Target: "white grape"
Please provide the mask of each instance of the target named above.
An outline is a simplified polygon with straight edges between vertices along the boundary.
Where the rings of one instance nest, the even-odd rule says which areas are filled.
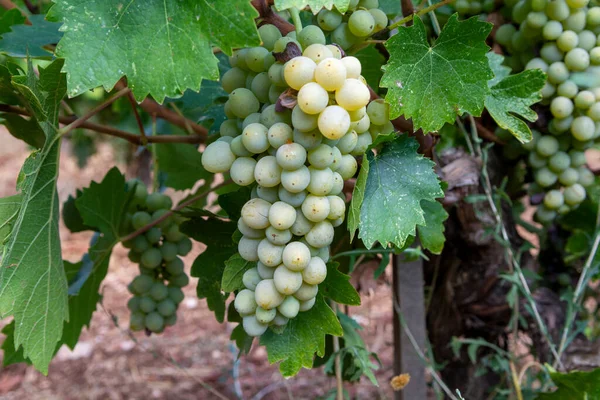
[[[279,200],[278,192],[278,188],[276,187],[266,187],[258,185],[257,187],[256,185],[256,192],[258,197],[270,203],[273,203]]]
[[[312,246],[318,249],[323,247],[328,246],[333,242],[334,234],[334,229],[332,225],[328,220],[324,220],[315,224],[313,227],[305,237],[306,241]]]
[[[293,134],[293,141],[302,146],[307,150],[310,150],[320,145],[323,139],[323,136],[318,129],[313,130],[308,132],[304,132],[294,129]]]
[[[313,60],[307,57],[299,56],[301,57],[296,57],[287,62],[284,67],[284,78],[289,87],[299,90],[306,84],[313,81],[315,70],[317,66]]]
[[[308,193],[305,191],[301,191],[297,193],[293,193],[286,190],[283,186],[279,186],[278,194],[280,200],[285,202],[289,204],[294,207],[298,207],[302,204]]]
[[[252,123],[246,127],[243,131],[242,136],[242,142],[245,148],[252,153],[257,154],[261,153],[267,150],[269,146],[269,142],[267,137],[268,131],[267,127],[259,123]]]
[[[276,326],[285,326],[289,320],[288,318],[284,316],[279,313],[277,313],[275,318],[273,319],[272,324]]]
[[[296,219],[294,223],[290,229],[291,233],[297,236],[303,236],[307,234],[313,227],[314,223],[308,220],[304,215],[301,209],[296,209]]]
[[[348,111],[352,122],[355,122],[361,120],[366,114],[367,116],[367,107],[362,107],[358,109],[353,111]]]
[[[340,174],[336,171],[334,171],[333,175],[332,188],[330,194],[332,195],[336,195],[340,194],[343,190],[344,186],[344,181]]]
[[[340,218],[345,215],[346,207],[345,202],[341,198],[336,195],[327,196],[330,206],[330,211],[327,217],[328,219],[333,220]]]
[[[261,278],[258,272],[257,268],[251,268],[244,273],[242,277],[242,280],[245,287],[250,290],[254,290],[256,289],[256,285],[261,281]]]
[[[269,225],[268,216],[270,205],[272,204],[262,199],[256,198],[250,200],[244,204],[241,211],[241,215],[245,224],[249,227],[253,229],[266,229]]]
[[[311,285],[317,285],[321,283],[325,280],[327,273],[327,268],[325,263],[320,257],[316,256],[311,258],[311,260],[306,268],[302,272],[303,281]]]
[[[307,158],[307,153],[304,147],[297,143],[289,143],[283,145],[277,149],[276,157],[278,165],[285,170],[295,170],[303,166]]]
[[[222,141],[226,142],[231,145],[231,141],[232,142],[234,138],[229,136],[225,136],[218,138],[217,141]]]
[[[316,78],[316,72],[318,69],[318,65],[324,60],[329,58],[333,58],[333,54],[329,48],[322,44],[318,43],[314,43],[305,48],[302,56],[307,57],[314,61],[317,65],[317,68],[315,70],[315,80]]]
[[[291,117],[294,128],[300,131],[304,132],[308,132],[313,130],[317,128],[317,122],[318,116],[305,113],[297,104],[293,109]]]
[[[353,150],[350,154],[355,156],[359,156],[364,154],[372,143],[373,141],[370,133],[369,132],[365,132],[358,135],[358,137],[357,144]]]
[[[310,261],[311,257],[310,250],[304,243],[298,242],[292,242],[286,245],[283,252],[283,263],[289,270],[294,271],[301,271],[307,266]]]
[[[281,174],[281,183],[284,188],[288,191],[292,193],[298,193],[304,191],[308,186],[310,182],[310,171],[306,166],[302,166],[302,167],[294,171],[283,171]]]
[[[242,324],[245,332],[250,336],[259,336],[265,333],[269,325],[260,323],[254,315],[249,316],[243,317]]]
[[[268,141],[271,146],[276,149],[292,140],[293,136],[293,130],[287,123],[279,122],[272,125],[268,130]]]
[[[365,115],[359,120],[355,122],[352,122],[349,129],[354,131],[358,134],[364,133],[368,131],[368,130],[371,125],[370,118],[367,113],[367,115]]]
[[[272,156],[266,156],[259,159],[254,170],[254,176],[258,184],[265,187],[274,187],[278,185],[281,181],[281,167],[278,165],[276,157]]]
[[[316,247],[311,246],[308,242],[307,243],[306,237],[304,237],[300,239],[300,242],[307,246],[309,248],[311,257],[317,256],[319,249]]]
[[[229,143],[222,141],[216,141],[207,146],[202,155],[201,162],[203,167],[208,171],[214,173],[221,173],[229,171],[232,165],[236,159],[236,155],[232,151]]]
[[[330,44],[325,46],[332,52],[333,57],[339,60],[343,59],[342,58],[342,53],[339,47],[335,45]]]
[[[274,267],[280,264],[282,260],[282,256],[284,248],[283,246],[273,244],[265,238],[259,244],[257,248],[257,255],[260,262],[269,267]]]
[[[315,81],[328,91],[335,91],[342,87],[346,79],[346,68],[341,60],[333,58],[329,58],[320,63],[315,70]]]
[[[255,293],[255,300],[257,305],[265,309],[271,309],[276,307],[283,302],[284,298],[277,290],[274,283],[273,279],[263,279],[257,286]]]
[[[347,110],[337,105],[333,105],[325,108],[318,117],[318,127],[323,136],[334,140],[342,138],[346,133],[350,127],[350,117]]]
[[[242,237],[238,244],[238,252],[243,259],[247,261],[259,261],[258,252],[258,246],[262,239],[251,239],[246,237]]]
[[[338,142],[337,146],[340,151],[342,155],[351,153],[356,146],[358,139],[358,135],[355,131],[351,130],[344,135]]]
[[[234,162],[231,167],[230,174],[233,181],[237,184],[241,186],[247,186],[254,183],[255,179],[254,175],[255,167],[257,163],[253,158],[249,157],[238,157]]]
[[[313,298],[317,295],[318,291],[318,286],[316,285],[312,285],[305,283],[303,283],[301,287],[295,292],[293,296],[297,299],[301,301],[307,301]]]
[[[351,178],[356,174],[358,167],[357,161],[353,156],[349,154],[344,154],[340,161],[340,165],[336,172],[338,172],[345,181]]]
[[[305,301],[301,301],[300,304],[299,311],[304,312],[310,310],[314,305],[316,301],[316,297],[312,297],[314,298]]]
[[[351,78],[358,79],[361,75],[362,69],[360,61],[356,57],[350,56],[345,56],[341,60],[346,69],[347,74],[347,78]]]
[[[328,199],[324,196],[318,196],[310,194],[305,200],[302,205],[302,211],[305,217],[310,221],[314,222],[318,222],[322,221],[326,219],[330,212],[330,204]]]
[[[290,296],[286,298],[282,304],[278,306],[277,310],[282,315],[287,318],[295,318],[300,310],[300,302],[295,298]]]
[[[370,93],[368,88],[360,80],[351,78],[345,81],[341,88],[335,91],[335,96],[336,102],[345,109],[350,111],[357,110],[367,105],[370,99]]]
[[[286,295],[291,295],[297,291],[302,284],[303,280],[301,272],[292,271],[287,268],[282,264],[275,269],[274,276],[273,278],[275,286],[280,293]]]
[[[269,211],[269,221],[272,226],[278,229],[283,230],[288,229],[294,224],[296,217],[296,211],[294,207],[282,201],[277,202],[272,204]]]
[[[259,239],[264,237],[266,232],[262,229],[255,229],[251,228],[244,222],[243,218],[240,217],[238,220],[237,226],[241,233],[245,236],[252,239]]]
[[[259,323],[264,324],[269,324],[275,317],[277,313],[277,309],[275,309],[267,310],[260,307],[257,307],[255,314],[256,319]]]
[[[332,147],[326,144],[321,144],[315,148],[310,150],[307,157],[308,161],[313,167],[321,169],[329,167],[333,163],[334,157],[334,153]]]
[[[241,157],[245,157],[250,156],[253,154],[247,150],[243,144],[242,140],[242,136],[241,135],[234,138],[233,139],[230,144],[230,149],[236,156]]]
[[[237,312],[242,316],[249,315],[255,312],[257,305],[255,298],[255,293],[248,289],[242,289],[236,296],[234,302],[234,307]]]
[[[309,82],[300,89],[297,96],[298,105],[302,111],[308,114],[317,114],[321,112],[326,108],[329,101],[329,96],[326,90],[316,82]]]
[[[330,257],[330,248],[331,247],[328,246],[320,248],[317,256],[323,260],[326,264],[329,261]]]
[[[292,238],[292,234],[289,229],[281,230],[276,229],[272,225],[266,229],[265,233],[267,240],[273,244],[278,245],[284,245],[288,243]]]
[[[342,155],[340,151],[336,146],[332,147],[332,155],[333,157],[332,162],[329,166],[331,170],[335,172],[338,168],[339,167],[339,163],[341,160]]]
[[[309,167],[310,177],[310,182],[307,188],[308,192],[314,195],[324,196],[330,193],[333,185],[333,173],[330,168],[319,169],[312,167]]]
[[[259,261],[258,263],[257,261],[257,271],[259,275],[262,279],[272,279],[274,275],[275,268],[269,267],[265,265]]]

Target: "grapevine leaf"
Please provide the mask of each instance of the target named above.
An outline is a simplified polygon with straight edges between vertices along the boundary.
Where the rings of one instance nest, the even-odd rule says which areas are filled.
[[[66,280],[61,253],[59,230],[59,206],[56,188],[60,143],[60,138],[57,134],[59,104],[66,91],[66,75],[60,72],[63,62],[59,58],[45,68],[39,68],[39,79],[35,74],[30,61],[27,77],[13,77],[13,86],[20,90],[27,88],[37,103],[41,105],[45,120],[40,123],[46,135],[46,142],[41,150],[33,152],[25,162],[19,175],[17,187],[22,196],[22,203],[5,247],[0,266],[0,315],[4,317],[10,315],[14,316],[15,324],[14,347],[23,346],[23,355],[31,360],[37,369],[46,374],[57,343],[62,335],[64,321],[69,318]]]
[[[245,288],[242,279],[244,273],[250,269],[256,267],[256,262],[250,262],[243,259],[238,252],[225,261],[225,268],[222,279],[221,289],[226,292],[233,292]]]
[[[85,225],[82,217],[79,211],[76,206],[76,199],[80,197],[82,193],[81,190],[76,190],[76,197],[69,196],[63,205],[63,209],[62,214],[65,225],[70,231],[74,233],[81,232],[88,230],[93,230],[93,227]]]
[[[22,195],[15,195],[10,197],[0,198],[0,249],[2,250],[4,242],[10,234],[12,226],[18,214],[22,199]],[[0,255],[2,254],[0,251]]]
[[[379,83],[383,74],[380,67],[385,63],[385,57],[376,49],[374,45],[371,45],[362,49],[354,55],[361,63],[362,67],[361,75],[366,79],[369,86],[375,90],[379,87]]]
[[[24,15],[16,8],[12,9],[8,9],[0,8],[0,36],[6,32],[10,32],[11,26],[15,25],[24,24],[26,19]]]
[[[52,22],[45,20],[44,15],[39,15],[33,14],[28,17],[31,25],[20,24],[11,26],[11,32],[0,33],[0,52],[12,57],[20,57],[49,58],[53,56],[52,52],[43,48],[44,46],[58,43],[62,36],[62,33],[58,31],[62,23]]]
[[[187,144],[170,144],[164,143],[156,147],[159,169],[167,174],[165,185],[177,190],[185,190],[193,186],[198,180],[210,178],[212,175],[204,169],[201,163],[202,156],[195,146]]]
[[[227,214],[229,218],[237,223],[237,221],[241,216],[241,210],[244,204],[250,199],[251,193],[250,189],[247,187],[240,187],[238,191],[223,194],[219,196],[218,201],[220,206]]]
[[[401,7],[401,3],[396,0],[379,0],[379,8],[383,11],[389,16],[387,17],[393,17],[399,15],[401,15],[402,11]]]
[[[14,87],[12,85],[11,78],[11,74],[8,68],[4,65],[0,65],[0,103],[11,104],[18,104],[18,99],[15,93]]]
[[[369,250],[377,240],[385,248],[390,242],[399,247],[403,246],[408,237],[415,235],[416,225],[425,225],[424,212],[421,205],[422,200],[433,200],[444,195],[437,177],[433,169],[434,162],[417,153],[418,143],[406,135],[401,135],[392,141],[384,143],[377,155],[369,150],[363,161],[362,169],[367,166],[366,182],[359,177],[353,195],[358,194],[357,198],[352,200],[351,207],[353,218],[347,223],[352,234],[356,228],[356,210],[360,210],[358,221],[359,236]]]
[[[485,107],[496,122],[500,127],[509,131],[522,143],[530,141],[532,137],[531,131],[528,126],[519,116],[531,122],[536,121],[538,117],[536,112],[530,108],[531,105],[538,102],[542,99],[541,91],[546,81],[546,74],[542,71],[538,69],[527,70],[515,75],[504,76],[496,82],[498,75],[496,72],[496,78],[490,81],[489,85],[491,89],[490,93],[486,96]],[[493,67],[493,59],[503,59],[503,57],[494,53],[490,53],[490,66],[496,71]],[[505,71],[503,69],[500,76],[504,75]]]
[[[24,356],[22,347],[16,348],[14,341],[14,336],[15,324],[14,320],[7,325],[2,329],[1,333],[5,335],[5,338],[2,344],[1,348],[3,351],[3,366],[6,366],[19,363],[25,362],[31,365],[31,361]]]
[[[315,15],[323,8],[331,10],[334,5],[337,10],[344,14],[347,10],[350,2],[350,0],[275,0],[275,6],[278,11],[285,10],[291,8],[296,8],[301,10],[308,6]]]
[[[452,123],[456,117],[466,112],[478,116],[482,113],[486,96],[490,90],[486,83],[493,77],[486,55],[489,48],[484,41],[493,27],[488,23],[480,21],[475,17],[459,22],[456,13],[448,21],[433,45],[429,43],[424,23],[419,17],[414,17],[414,25],[410,27],[400,27],[398,32],[385,43],[390,55],[388,63],[383,67],[384,71],[381,86],[389,89],[385,99],[390,105],[390,115],[392,119],[402,115],[413,120],[415,129],[421,129],[425,132],[438,131],[446,122]]]
[[[69,306],[70,318],[69,322],[65,323],[64,332],[61,342],[73,349],[76,344],[84,326],[89,326],[93,314],[101,297],[99,292],[100,286],[108,271],[109,261],[113,248],[119,241],[119,229],[132,194],[126,192],[125,178],[115,166],[106,175],[100,183],[93,182],[78,195],[75,204],[80,214],[83,226],[92,227],[101,232],[95,240],[88,253],[83,258],[75,279],[69,280]]]
[[[421,200],[421,206],[424,212],[425,224],[417,226],[418,233],[422,246],[435,254],[440,254],[443,249],[445,241],[444,230],[444,221],[448,218],[448,214],[444,209],[441,203],[437,201]]]
[[[217,58],[213,54],[211,45],[216,45],[229,55],[233,48],[255,46],[261,43],[253,19],[259,15],[248,0],[234,0],[223,2],[184,0],[133,0],[125,4],[120,0],[109,0],[98,2],[89,2],[81,0],[54,0],[55,4],[49,13],[53,20],[62,20],[64,24],[61,29],[64,34],[55,51],[58,55],[66,58],[64,70],[68,73],[68,93],[72,97],[99,86],[109,89],[125,75],[137,101],[141,101],[149,94],[161,104],[166,96],[179,97],[188,89],[199,90],[203,79],[218,80]]]
[[[4,125],[12,136],[22,141],[35,148],[39,149],[43,147],[46,138],[44,132],[36,120],[32,118],[28,119],[16,114],[4,113],[0,115],[0,123]]]
[[[360,305],[361,301],[360,296],[356,290],[350,282],[350,276],[338,271],[339,263],[335,262],[329,262],[327,265],[327,276],[324,282],[320,286],[323,296],[332,300],[340,304],[349,305]]]
[[[238,324],[232,331],[229,339],[235,341],[236,345],[240,351],[239,354],[240,355],[249,353],[253,342],[253,337],[249,336],[244,330],[242,324]]]
[[[552,380],[557,387],[556,391],[549,393],[542,393],[538,395],[537,400],[578,400],[583,399],[596,400],[600,399],[600,367],[589,372],[575,371],[567,373],[550,372],[550,376]]]
[[[222,293],[221,286],[226,261],[237,252],[237,246],[232,242],[231,238],[236,229],[236,223],[214,219],[205,219],[198,218],[184,222],[180,228],[182,232],[207,246],[206,250],[195,259],[191,269],[191,275],[198,278],[197,294],[199,298],[206,298],[209,309],[214,311],[217,321],[223,322],[225,311],[225,301],[229,295]]]
[[[297,317],[289,321],[283,332],[278,334],[269,329],[260,337],[260,344],[266,346],[269,363],[281,362],[279,368],[284,378],[296,375],[301,368],[312,368],[315,353],[322,357],[325,353],[325,334],[341,336],[343,332],[338,319],[333,311],[319,293],[314,306],[308,311],[299,313]]]

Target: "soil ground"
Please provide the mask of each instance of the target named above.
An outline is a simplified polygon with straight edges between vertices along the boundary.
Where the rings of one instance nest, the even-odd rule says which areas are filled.
[[[315,399],[335,388],[335,380],[325,375],[322,369],[303,370],[294,378],[283,380],[275,365],[269,365],[264,349],[256,345],[248,356],[242,357],[236,364],[237,350],[228,338],[234,325],[218,323],[204,301],[195,296],[196,278],[185,289],[186,297],[178,313],[178,323],[161,335],[148,337],[136,333],[134,341],[127,330],[128,314],[126,303],[129,298],[126,286],[136,274],[136,266],[127,259],[125,250],[120,246],[113,252],[109,273],[102,286],[103,302],[94,315],[89,329],[84,331],[74,352],[63,347],[51,364],[49,375],[45,377],[34,369],[23,365],[0,367],[0,400],[45,399],[254,399]],[[381,387],[375,387],[364,378],[358,383],[344,385],[351,397],[361,399],[393,398],[389,382],[392,376],[393,359],[391,293],[383,280],[362,291],[363,306],[350,308],[350,313],[364,328],[362,334],[369,350],[379,354],[383,366],[376,372]],[[84,169],[79,169],[65,142],[62,151],[58,191],[62,203],[78,188],[87,187],[92,180],[99,181],[115,163],[110,145],[100,145]],[[17,174],[29,151],[22,143],[0,130],[0,197],[14,194]],[[72,234],[61,224],[62,255],[68,261],[78,261],[87,250],[91,235],[87,233]],[[187,269],[203,249],[197,244],[192,254],[186,257]],[[0,321],[0,328],[9,321]]]

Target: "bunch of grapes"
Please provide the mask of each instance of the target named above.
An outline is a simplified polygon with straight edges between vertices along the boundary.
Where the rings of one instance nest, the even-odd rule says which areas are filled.
[[[535,183],[529,188],[532,194],[543,195],[543,200],[536,213],[537,220],[544,223],[551,222],[559,214],[564,214],[577,207],[586,197],[586,187],[594,183],[594,175],[586,166],[585,151],[600,139],[600,81],[598,77],[600,62],[600,7],[588,7],[588,0],[519,0],[511,9],[512,20],[518,25],[508,24],[499,27],[496,33],[496,41],[507,48],[512,55],[509,62],[513,68],[540,69],[547,73],[548,80],[542,92],[544,104],[549,105],[550,121],[545,132],[534,132],[533,140],[522,147],[528,153],[527,162],[532,169]],[[539,52],[539,57],[533,56]]]
[[[284,62],[275,62],[270,50],[278,47],[277,35],[268,36],[264,33],[275,30],[267,25],[260,28],[264,47],[238,50],[231,58],[232,69],[222,76],[222,85],[230,95],[225,107],[228,118],[220,127],[220,138],[206,147],[202,157],[203,167],[214,173],[229,173],[233,181],[241,186],[252,186],[251,199],[242,207],[238,227],[242,235],[238,247],[242,259],[258,264],[243,275],[245,288],[236,295],[234,306],[243,318],[243,326],[248,335],[259,336],[270,326],[282,327],[299,313],[313,307],[320,283],[326,278],[329,247],[334,237],[334,228],[343,223],[346,211],[344,181],[353,177],[357,171],[357,162],[354,156],[363,154],[377,134],[393,132],[387,104],[380,100],[370,102],[370,92],[361,73],[361,63],[353,56],[344,57],[336,45],[323,43],[324,34],[303,36],[304,31],[314,32],[319,27],[305,27],[298,36],[302,39],[298,47],[303,53]]]
[[[177,319],[176,312],[179,304],[185,298],[181,288],[189,284],[189,279],[184,270],[184,262],[179,256],[186,256],[191,250],[193,242],[179,230],[180,219],[173,215],[164,220],[143,234],[138,235],[130,241],[123,242],[123,246],[130,249],[128,256],[132,262],[139,263],[139,273],[127,287],[133,295],[127,305],[131,312],[130,321],[130,328],[135,331],[144,330],[155,333],[160,333],[168,326],[174,325]],[[144,183],[137,181],[131,181],[127,183],[130,190],[134,190],[133,199],[126,215],[126,231],[131,232],[139,229],[164,216],[172,208],[172,201],[168,196],[158,193],[148,194]]]
[[[496,0],[457,0],[453,5],[454,9],[461,15],[467,16],[478,15],[482,13],[489,13],[495,10],[496,6]]]

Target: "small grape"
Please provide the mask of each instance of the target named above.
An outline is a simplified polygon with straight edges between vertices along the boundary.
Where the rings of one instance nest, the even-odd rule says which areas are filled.
[[[170,209],[172,206],[172,201],[169,196],[159,193],[152,193],[147,196],[146,200],[146,204],[148,211],[153,212],[162,209]]]
[[[326,108],[329,101],[329,97],[326,90],[316,82],[309,82],[300,89],[297,96],[298,104],[302,111],[308,114],[319,114]]]
[[[564,191],[564,200],[567,205],[571,206],[575,206],[581,203],[586,197],[586,193],[585,188],[581,185],[576,183],[571,186],[567,187]]]
[[[344,135],[338,142],[337,147],[342,154],[347,154],[351,153],[356,146],[357,145],[358,137],[357,133],[354,131],[350,131]]]
[[[316,297],[312,297],[314,298],[305,301],[301,301],[300,304],[299,311],[304,312],[310,310],[314,305],[316,301]]]
[[[253,229],[266,229],[269,225],[268,217],[269,209],[272,204],[261,199],[250,199],[242,208],[241,215],[245,224],[249,227]]]
[[[373,140],[370,133],[369,132],[366,132],[359,134],[357,140],[357,144],[351,153],[351,155],[358,156],[360,156],[364,154],[372,143],[374,141]]]
[[[257,308],[257,304],[255,300],[255,292],[248,289],[243,289],[235,296],[234,305],[235,310],[242,316],[245,316],[253,314]]]
[[[313,298],[317,295],[318,290],[318,286],[316,285],[312,285],[305,283],[304,282],[300,288],[297,292],[295,292],[293,296],[297,299],[301,301],[307,301]]]
[[[242,324],[245,332],[250,336],[256,337],[261,335],[265,333],[269,325],[260,323],[254,315],[251,315],[243,317]]]
[[[339,173],[334,171],[333,175],[333,179],[332,188],[330,194],[333,195],[337,195],[341,193],[343,189],[344,185],[344,181],[340,174]]]
[[[274,275],[275,268],[270,267],[266,266],[259,261],[258,263],[257,261],[257,271],[261,279],[272,279]]]
[[[296,271],[292,271],[285,267],[285,265],[279,265],[275,270],[273,280],[278,292],[284,295],[291,295],[299,289],[303,282],[302,273]]]
[[[144,275],[137,275],[132,282],[132,288],[134,289],[134,293],[139,294],[143,294],[147,292],[151,289],[154,282],[153,280],[150,276]]]
[[[325,108],[320,114],[318,118],[318,128],[324,137],[335,140],[343,137],[349,129],[351,121],[350,122],[350,117],[346,109],[336,105],[332,105]],[[358,82],[362,85],[358,80]],[[337,91],[336,96],[337,98]]]
[[[537,153],[543,157],[548,157],[554,154],[558,151],[558,147],[559,145],[557,139],[551,136],[543,136],[537,141],[536,145],[536,149]]]
[[[562,24],[558,21],[551,20],[547,22],[545,26],[543,27],[542,34],[545,40],[549,41],[553,41],[558,39],[563,32],[563,28]]]
[[[144,329],[145,327],[145,314],[141,312],[133,312],[130,316],[130,329],[133,331],[140,331]]]
[[[249,115],[258,111],[260,107],[260,104],[258,100],[251,90],[244,88],[239,88],[232,91],[229,97],[229,100],[232,112],[239,118],[245,118]]]
[[[297,236],[303,236],[307,234],[312,228],[314,224],[309,220],[305,217],[301,209],[296,209],[296,219],[294,223],[290,229],[291,233]]]
[[[276,316],[273,320],[272,323],[273,325],[281,327],[286,325],[289,320],[289,319],[285,317],[279,313],[278,312]]]
[[[299,312],[300,304],[296,298],[289,296],[284,300],[282,304],[278,306],[277,311],[282,315],[287,318],[295,318]]]
[[[357,79],[347,78],[343,84],[335,93],[335,98],[338,105],[349,111],[357,110],[367,105],[370,99],[370,93],[366,85]]]
[[[314,81],[315,70],[317,66],[315,62],[309,58],[300,56],[302,57],[296,57],[287,62],[284,67],[284,78],[286,83],[292,88],[298,90],[308,83]]]
[[[356,174],[358,167],[357,161],[352,155],[348,154],[344,154],[341,159],[339,168],[335,171],[341,175],[344,180],[347,180],[351,178]]]
[[[359,10],[352,13],[348,21],[348,26],[350,30],[355,36],[360,37],[365,37],[371,34],[375,27],[375,21],[372,15],[367,11],[363,10]]]
[[[578,182],[579,176],[578,171],[573,168],[568,168],[562,172],[559,176],[559,181],[562,185],[569,186],[574,184]]]
[[[343,49],[348,49],[354,44],[358,42],[359,38],[352,33],[349,28],[348,23],[343,22],[332,32],[330,37],[332,42],[338,45]]]
[[[307,266],[310,261],[311,256],[310,253],[310,249],[304,244],[300,242],[291,242],[285,246],[282,257],[283,263],[289,270],[297,272],[303,270]]]
[[[315,72],[315,79],[317,83],[327,91],[334,91],[340,89],[345,82],[347,75],[346,68],[341,60],[333,58],[327,58],[317,65]]]
[[[162,237],[163,234],[161,229],[157,227],[153,227],[144,234],[145,238],[149,244],[155,244],[159,242]]]
[[[274,308],[269,310],[264,309],[260,307],[259,306],[256,310],[255,315],[257,321],[261,324],[267,324],[271,322],[275,317],[277,313],[277,309]]]
[[[556,211],[550,210],[548,209],[544,206],[540,206],[536,211],[535,215],[538,221],[544,224],[552,222],[556,217]]]
[[[147,296],[144,296],[140,298],[139,305],[140,310],[144,312],[145,313],[149,313],[153,311],[155,309],[156,305],[155,301],[151,298]]]
[[[214,173],[228,172],[236,158],[235,154],[231,151],[231,147],[228,143],[221,141],[216,141],[207,146],[202,155],[201,161],[204,168],[208,171]]]
[[[595,96],[593,92],[587,90],[583,90],[578,93],[575,98],[575,106],[579,109],[586,110],[590,108],[591,106],[595,104],[596,100]]]
[[[560,96],[553,99],[550,106],[550,109],[554,117],[559,118],[565,118],[571,115],[574,109],[573,103],[570,99],[565,97]]]
[[[238,252],[243,259],[247,261],[259,261],[258,252],[258,247],[261,239],[251,239],[246,237],[242,237],[238,244]]]
[[[307,57],[313,60],[318,65],[324,60],[329,58],[333,58],[333,54],[329,48],[323,44],[319,44],[315,43],[316,44],[312,44],[305,49],[303,53],[303,56]],[[315,71],[315,78],[316,76],[316,69]],[[319,66],[317,65],[317,70]]]
[[[169,286],[168,289],[168,296],[171,300],[177,304],[181,303],[184,299],[185,297],[184,293],[180,288],[176,287]]]
[[[307,190],[310,194],[324,196],[330,193],[333,183],[333,173],[330,168],[318,169],[311,166],[307,169],[309,169],[310,177],[310,181]]]
[[[133,239],[132,245],[132,249],[137,252],[141,253],[147,250],[150,246],[150,244],[148,240],[142,235],[140,235]]]
[[[535,182],[542,187],[548,187],[553,185],[557,180],[557,176],[547,168],[543,167],[536,171],[535,176]]]
[[[580,141],[586,141],[592,139],[595,133],[595,126],[594,121],[590,118],[586,116],[579,116],[574,119],[571,126],[571,132],[574,138]]]
[[[273,279],[264,279],[258,283],[255,293],[255,298],[256,304],[265,309],[271,309],[276,307],[283,302],[284,298],[277,290]]]
[[[564,203],[564,199],[563,195],[560,191],[556,190],[549,190],[544,197],[544,204],[548,209],[552,210],[556,210],[560,208]]]
[[[244,273],[242,277],[242,281],[245,287],[250,290],[254,291],[256,289],[256,285],[261,281],[261,277],[259,276],[257,268],[253,268],[249,269]]]
[[[292,129],[288,124],[279,122],[272,125],[268,130],[268,141],[271,146],[276,149],[280,147],[288,142],[292,140],[293,133]]]
[[[578,35],[579,40],[579,44],[578,47],[583,49],[589,52],[590,51],[596,46],[596,42],[597,38],[595,33],[589,30],[583,30],[585,31],[581,31]]]
[[[584,30],[586,22],[586,12],[583,10],[572,10],[570,16],[563,22],[564,28],[576,32],[580,32]]]
[[[269,100],[269,91],[271,82],[267,72],[261,72],[253,78],[250,88],[255,95],[258,100],[262,103],[267,103]]]
[[[554,84],[559,84],[565,81],[569,78],[570,73],[567,67],[564,63],[559,61],[560,62],[555,62],[550,65],[547,72],[549,81]]]
[[[153,269],[157,267],[161,264],[162,260],[162,255],[159,249],[155,248],[150,248],[142,253],[140,262],[143,266],[148,268]]]
[[[298,40],[302,46],[302,48],[306,48],[311,45],[317,43],[322,45],[326,44],[325,36],[323,32],[318,26],[312,25],[308,25],[301,30],[297,35]]]
[[[554,172],[559,173],[567,169],[570,165],[570,158],[568,154],[562,151],[559,151],[550,157],[548,164],[549,168]]]
[[[167,298],[159,303],[157,306],[157,310],[160,315],[164,317],[168,317],[171,315],[175,314],[177,308],[176,304],[172,300]]]
[[[269,146],[269,143],[267,137],[268,131],[267,127],[259,123],[252,123],[246,127],[243,131],[242,136],[242,142],[245,148],[252,153],[256,154],[261,153],[267,150]]]
[[[154,283],[149,293],[153,300],[157,301],[157,302],[162,300],[166,298],[168,295],[168,290],[166,286],[161,282],[158,282]]]
[[[229,93],[236,89],[245,87],[246,73],[242,69],[237,67],[233,67],[224,74],[221,78],[221,84],[224,90]]]
[[[346,211],[345,202],[341,198],[336,195],[327,196],[330,206],[330,211],[326,219],[334,220],[340,218],[345,215],[345,209]]]
[[[169,285],[175,287],[181,288],[184,287],[189,284],[189,277],[184,273],[178,275],[170,277]]]
[[[377,8],[373,8],[368,10],[372,17],[373,17],[375,24],[373,32],[378,32],[386,28],[388,24],[388,19],[386,13],[381,10]]]
[[[318,116],[305,113],[297,104],[293,109],[291,118],[294,128],[302,132],[308,132],[312,131],[318,127],[317,122]]]
[[[545,43],[540,50],[540,55],[547,63],[551,63],[561,61],[564,55],[563,53],[554,42],[550,43]]]
[[[164,242],[160,248],[163,260],[168,262],[173,260],[177,258],[178,252],[178,248],[176,243],[170,242]]]
[[[366,110],[370,120],[370,122],[376,125],[383,125],[389,121],[389,105],[382,99],[377,99],[369,103]]]
[[[258,161],[254,170],[254,177],[259,185],[270,188],[278,185],[281,181],[281,175],[282,171],[280,166],[279,166],[275,157],[273,156],[265,156]]]
[[[307,153],[304,147],[297,143],[289,143],[281,146],[277,149],[276,157],[278,165],[285,170],[295,170],[303,166],[307,158]]]
[[[315,285],[319,284],[325,280],[327,273],[327,268],[325,262],[319,257],[312,257],[307,267],[302,271],[302,275],[304,282],[311,285]]]
[[[587,167],[579,167],[577,171],[578,171],[579,176],[578,183],[584,187],[592,186],[595,182],[595,177],[594,173],[590,171]]]
[[[272,51],[274,46],[275,42],[282,37],[281,33],[277,27],[271,24],[265,24],[258,28],[258,31],[263,45],[267,50]]]
[[[282,260],[282,256],[284,248],[283,246],[273,244],[266,239],[263,239],[260,243],[257,250],[259,260],[265,265],[269,267],[274,267],[280,264]]]
[[[163,331],[165,326],[164,323],[164,319],[158,312],[152,312],[145,316],[145,325],[148,330],[155,333],[159,333]]]
[[[334,10],[328,10],[324,9],[319,12],[317,17],[317,21],[322,30],[328,31],[332,31],[340,25],[342,21],[342,15],[338,12]]]
[[[308,193],[305,191],[294,193],[288,191],[282,186],[280,186],[278,192],[280,200],[294,207],[298,207],[302,204]]]
[[[278,195],[278,188],[276,187],[266,187],[258,185],[257,187],[256,185],[256,193],[258,197],[270,203],[273,203],[279,200]]]
[[[244,222],[243,218],[239,218],[237,226],[241,233],[245,236],[252,239],[259,239],[264,237],[266,232],[262,229],[255,229],[251,228]]]

